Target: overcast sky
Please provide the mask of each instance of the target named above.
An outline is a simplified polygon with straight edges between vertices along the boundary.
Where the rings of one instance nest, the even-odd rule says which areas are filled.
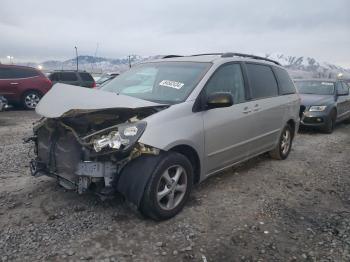
[[[207,52],[231,51],[253,53],[282,53],[287,55],[310,56],[322,61],[327,61],[350,68],[350,0],[238,0],[174,0],[121,1],[115,0],[58,0],[54,1],[44,0],[0,0],[0,59],[10,55],[21,61],[41,61],[51,59],[68,59],[74,56],[74,45],[78,46],[79,54],[94,55],[98,44],[97,56],[114,58],[134,54],[146,56],[161,54],[189,54]]]

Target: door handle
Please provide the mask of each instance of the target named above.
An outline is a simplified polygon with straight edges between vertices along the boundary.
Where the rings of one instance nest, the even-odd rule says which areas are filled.
[[[18,83],[16,82],[13,82],[9,84],[13,85],[18,85]]]
[[[244,114],[247,114],[252,112],[252,110],[250,108],[246,107],[245,107],[243,111]]]
[[[255,110],[255,112],[260,110],[262,108],[257,104],[256,104],[253,109],[254,112]]]

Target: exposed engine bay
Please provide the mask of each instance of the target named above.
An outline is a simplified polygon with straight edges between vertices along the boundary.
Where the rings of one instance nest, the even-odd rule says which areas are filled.
[[[78,190],[79,194],[91,189],[100,194],[108,194],[115,191],[115,185],[118,181],[118,176],[126,165],[134,159],[142,155],[158,155],[160,150],[137,142],[146,127],[146,123],[143,119],[166,108],[165,106],[154,106],[150,107],[132,109],[128,108],[108,109],[81,112],[77,110],[58,118],[43,118],[37,122],[33,129],[34,136],[26,140],[35,142],[35,158],[31,162],[31,172],[33,176],[47,175],[56,178],[59,184],[68,189]]]

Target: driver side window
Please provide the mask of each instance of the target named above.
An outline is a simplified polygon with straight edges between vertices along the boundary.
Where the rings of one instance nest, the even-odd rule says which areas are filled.
[[[341,82],[337,82],[336,86],[337,92],[337,94],[347,94],[349,92],[349,88],[344,84],[346,83]]]
[[[209,80],[206,85],[205,90],[207,97],[212,94],[218,92],[226,92],[230,93],[233,97],[234,104],[245,102],[245,95],[244,82],[240,64],[227,64],[218,68],[217,70]]]

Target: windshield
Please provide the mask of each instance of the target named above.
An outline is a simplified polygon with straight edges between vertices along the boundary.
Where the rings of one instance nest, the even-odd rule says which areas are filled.
[[[296,81],[295,84],[300,94],[307,94],[326,95],[333,95],[335,92],[335,86],[334,82],[320,81]]]
[[[147,63],[138,65],[114,79],[101,88],[101,90],[108,91],[135,97],[146,100],[161,103],[178,103],[184,101],[189,95],[207,71],[211,65],[211,63],[182,62],[157,62],[155,63]]]

